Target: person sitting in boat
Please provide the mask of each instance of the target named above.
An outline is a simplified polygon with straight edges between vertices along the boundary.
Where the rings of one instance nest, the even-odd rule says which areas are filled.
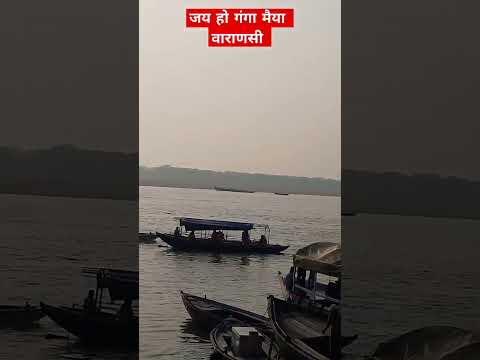
[[[249,234],[247,230],[244,230],[242,233],[242,243],[245,245],[249,245],[251,242]]]
[[[178,238],[178,236],[179,238],[181,234],[180,233],[180,228],[177,226],[174,232],[174,236]]]
[[[220,230],[217,234],[218,237],[218,241],[223,241],[225,240],[225,236],[223,232],[221,231]]]
[[[189,234],[188,239],[191,240],[195,240],[195,236],[194,231],[191,231]]]
[[[133,316],[132,304],[132,300],[127,298],[121,306],[117,314],[120,320],[128,320],[132,318]]]
[[[96,310],[96,306],[94,296],[95,292],[92,288],[91,290],[89,290],[88,296],[85,298],[83,306],[84,310],[88,313],[94,313]]]
[[[266,246],[267,244],[267,240],[265,235],[263,233],[260,238],[259,243],[262,246]]]
[[[218,239],[218,232],[215,230],[214,230],[211,235],[211,240],[217,241]]]

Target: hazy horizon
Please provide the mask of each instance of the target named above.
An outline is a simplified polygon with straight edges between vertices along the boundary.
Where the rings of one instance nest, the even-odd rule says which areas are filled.
[[[299,3],[292,1],[223,1],[221,7],[295,8],[295,29],[273,29],[272,48],[258,48],[216,49],[207,47],[207,29],[185,29],[185,7],[219,7],[218,3],[211,0],[199,2],[195,1],[161,2],[150,0],[140,0],[140,165],[151,167],[166,165],[212,170],[339,179],[341,174],[340,73],[340,29],[341,21],[340,2],[312,0]]]
[[[202,171],[208,171],[224,173],[239,173],[253,175],[281,176],[286,177],[297,177],[316,178],[320,178],[324,179],[329,180],[341,181],[341,178],[331,178],[320,176],[303,176],[293,175],[278,173],[254,172],[240,171],[226,169],[224,170],[214,170],[206,168],[191,167],[179,166],[168,164],[163,164],[150,166],[150,165],[139,164],[139,167],[150,169],[153,169],[163,167],[174,167],[180,169],[188,169]]]

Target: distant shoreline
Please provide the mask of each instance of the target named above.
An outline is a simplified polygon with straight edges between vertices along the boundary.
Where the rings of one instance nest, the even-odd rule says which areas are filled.
[[[53,198],[64,198],[75,199],[98,200],[106,200],[121,201],[138,202],[138,199],[134,199],[126,197],[119,197],[113,196],[109,194],[101,195],[103,194],[85,194],[63,193],[57,193],[53,192],[51,193],[39,191],[38,192],[32,191],[8,191],[0,190],[0,195],[5,195],[28,196],[33,196]]]
[[[219,192],[214,189],[215,188],[201,187],[194,187],[180,186],[162,185],[140,184],[139,183],[139,187],[172,188],[184,189],[201,190],[209,190]],[[341,195],[339,194],[317,194],[295,193],[289,193],[289,195],[301,195],[312,196],[333,197],[341,197]],[[274,195],[274,193],[272,192],[261,191],[257,191],[254,193],[270,194]],[[253,195],[251,194],[245,193],[247,194],[245,195]],[[242,192],[238,193],[242,195]],[[235,193],[237,192],[232,192]]]
[[[167,187],[201,189],[240,189],[245,192],[253,192],[276,193],[330,196],[341,196],[341,184],[339,180],[324,178],[314,178],[293,176],[235,172],[229,171],[217,171],[177,167],[165,165],[153,168],[139,167],[139,185]]]

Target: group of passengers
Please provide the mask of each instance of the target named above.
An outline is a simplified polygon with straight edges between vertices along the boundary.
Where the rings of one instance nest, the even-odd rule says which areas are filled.
[[[221,231],[214,230],[211,235],[211,240],[220,242],[225,240],[225,234]],[[249,232],[245,229],[242,233],[242,244],[246,246],[251,245],[252,243]],[[268,243],[267,239],[265,235],[261,235],[260,240],[259,238],[258,244],[261,246],[266,246]],[[175,232],[174,230],[174,235],[176,238],[181,237],[181,231],[179,227],[176,227]],[[187,238],[190,240],[195,240],[195,234],[193,230],[191,230]]]
[[[249,233],[246,229],[242,233],[242,241],[243,245],[251,245],[252,243]],[[259,245],[261,246],[265,246],[267,245],[267,241],[266,236],[262,234],[258,242]]]

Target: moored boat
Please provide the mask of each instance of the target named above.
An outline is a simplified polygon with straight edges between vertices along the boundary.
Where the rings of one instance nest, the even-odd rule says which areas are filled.
[[[335,359],[339,357],[341,348],[350,344],[358,337],[356,336],[340,336],[340,321],[330,324],[329,317],[332,313],[325,310],[321,310],[313,311],[298,305],[288,303],[269,295],[268,311],[271,323],[275,336],[274,337],[283,353],[289,358],[304,360],[324,360],[332,358]]]
[[[96,277],[97,282],[97,291],[91,290],[84,304],[84,308],[79,308],[63,306],[55,306],[44,303],[40,303],[42,311],[61,327],[84,342],[106,345],[138,347],[138,329],[139,321],[138,314],[134,314],[132,302],[139,299],[139,273],[134,271],[100,268],[83,268],[83,275]],[[103,289],[107,289],[110,296],[111,304],[115,304],[116,301],[124,301],[119,311],[112,313],[105,305],[102,309],[102,302],[104,294]]]
[[[156,233],[148,232],[150,233],[140,232],[139,235],[139,242],[148,244],[152,244],[156,243],[156,238],[157,240],[158,236]]]
[[[39,307],[33,306],[27,304],[25,305],[0,305],[0,327],[17,326],[21,326],[30,324],[36,322],[45,316],[45,315]]]
[[[234,318],[228,318],[219,324],[210,332],[210,338],[215,352],[223,358],[229,360],[255,360],[278,359],[279,353],[279,349],[271,339],[272,333],[271,328],[258,326],[254,327],[249,324]]]
[[[105,345],[134,346],[138,346],[138,327],[139,323],[137,315],[127,319],[122,319],[116,315],[102,311],[93,313],[89,313],[82,309],[78,309],[64,306],[52,306],[41,302],[42,311],[47,315],[56,323],[70,333],[76,336],[86,343],[96,343]]]
[[[221,322],[229,317],[233,317],[254,326],[265,326],[269,324],[269,322],[267,318],[263,316],[243,309],[202,297],[189,294],[181,291],[182,300],[187,311],[194,322],[198,325],[209,330],[213,329]]]
[[[278,273],[280,285],[285,300],[292,303],[309,306],[318,306],[322,307],[340,303],[341,299],[341,248],[340,244],[329,242],[318,242],[305,247],[297,251],[293,258],[293,263],[290,272],[284,277],[280,272]],[[309,275],[307,279],[307,271],[309,271]]]
[[[270,254],[279,254],[289,247],[285,246],[269,243],[270,228],[266,225],[240,222],[189,218],[179,218],[179,225],[173,234],[157,233],[160,238],[174,249],[186,251],[203,251],[221,253],[247,253]],[[263,229],[263,233],[258,241],[250,240],[250,231],[254,229]],[[235,232],[242,232],[241,239],[235,239]]]

